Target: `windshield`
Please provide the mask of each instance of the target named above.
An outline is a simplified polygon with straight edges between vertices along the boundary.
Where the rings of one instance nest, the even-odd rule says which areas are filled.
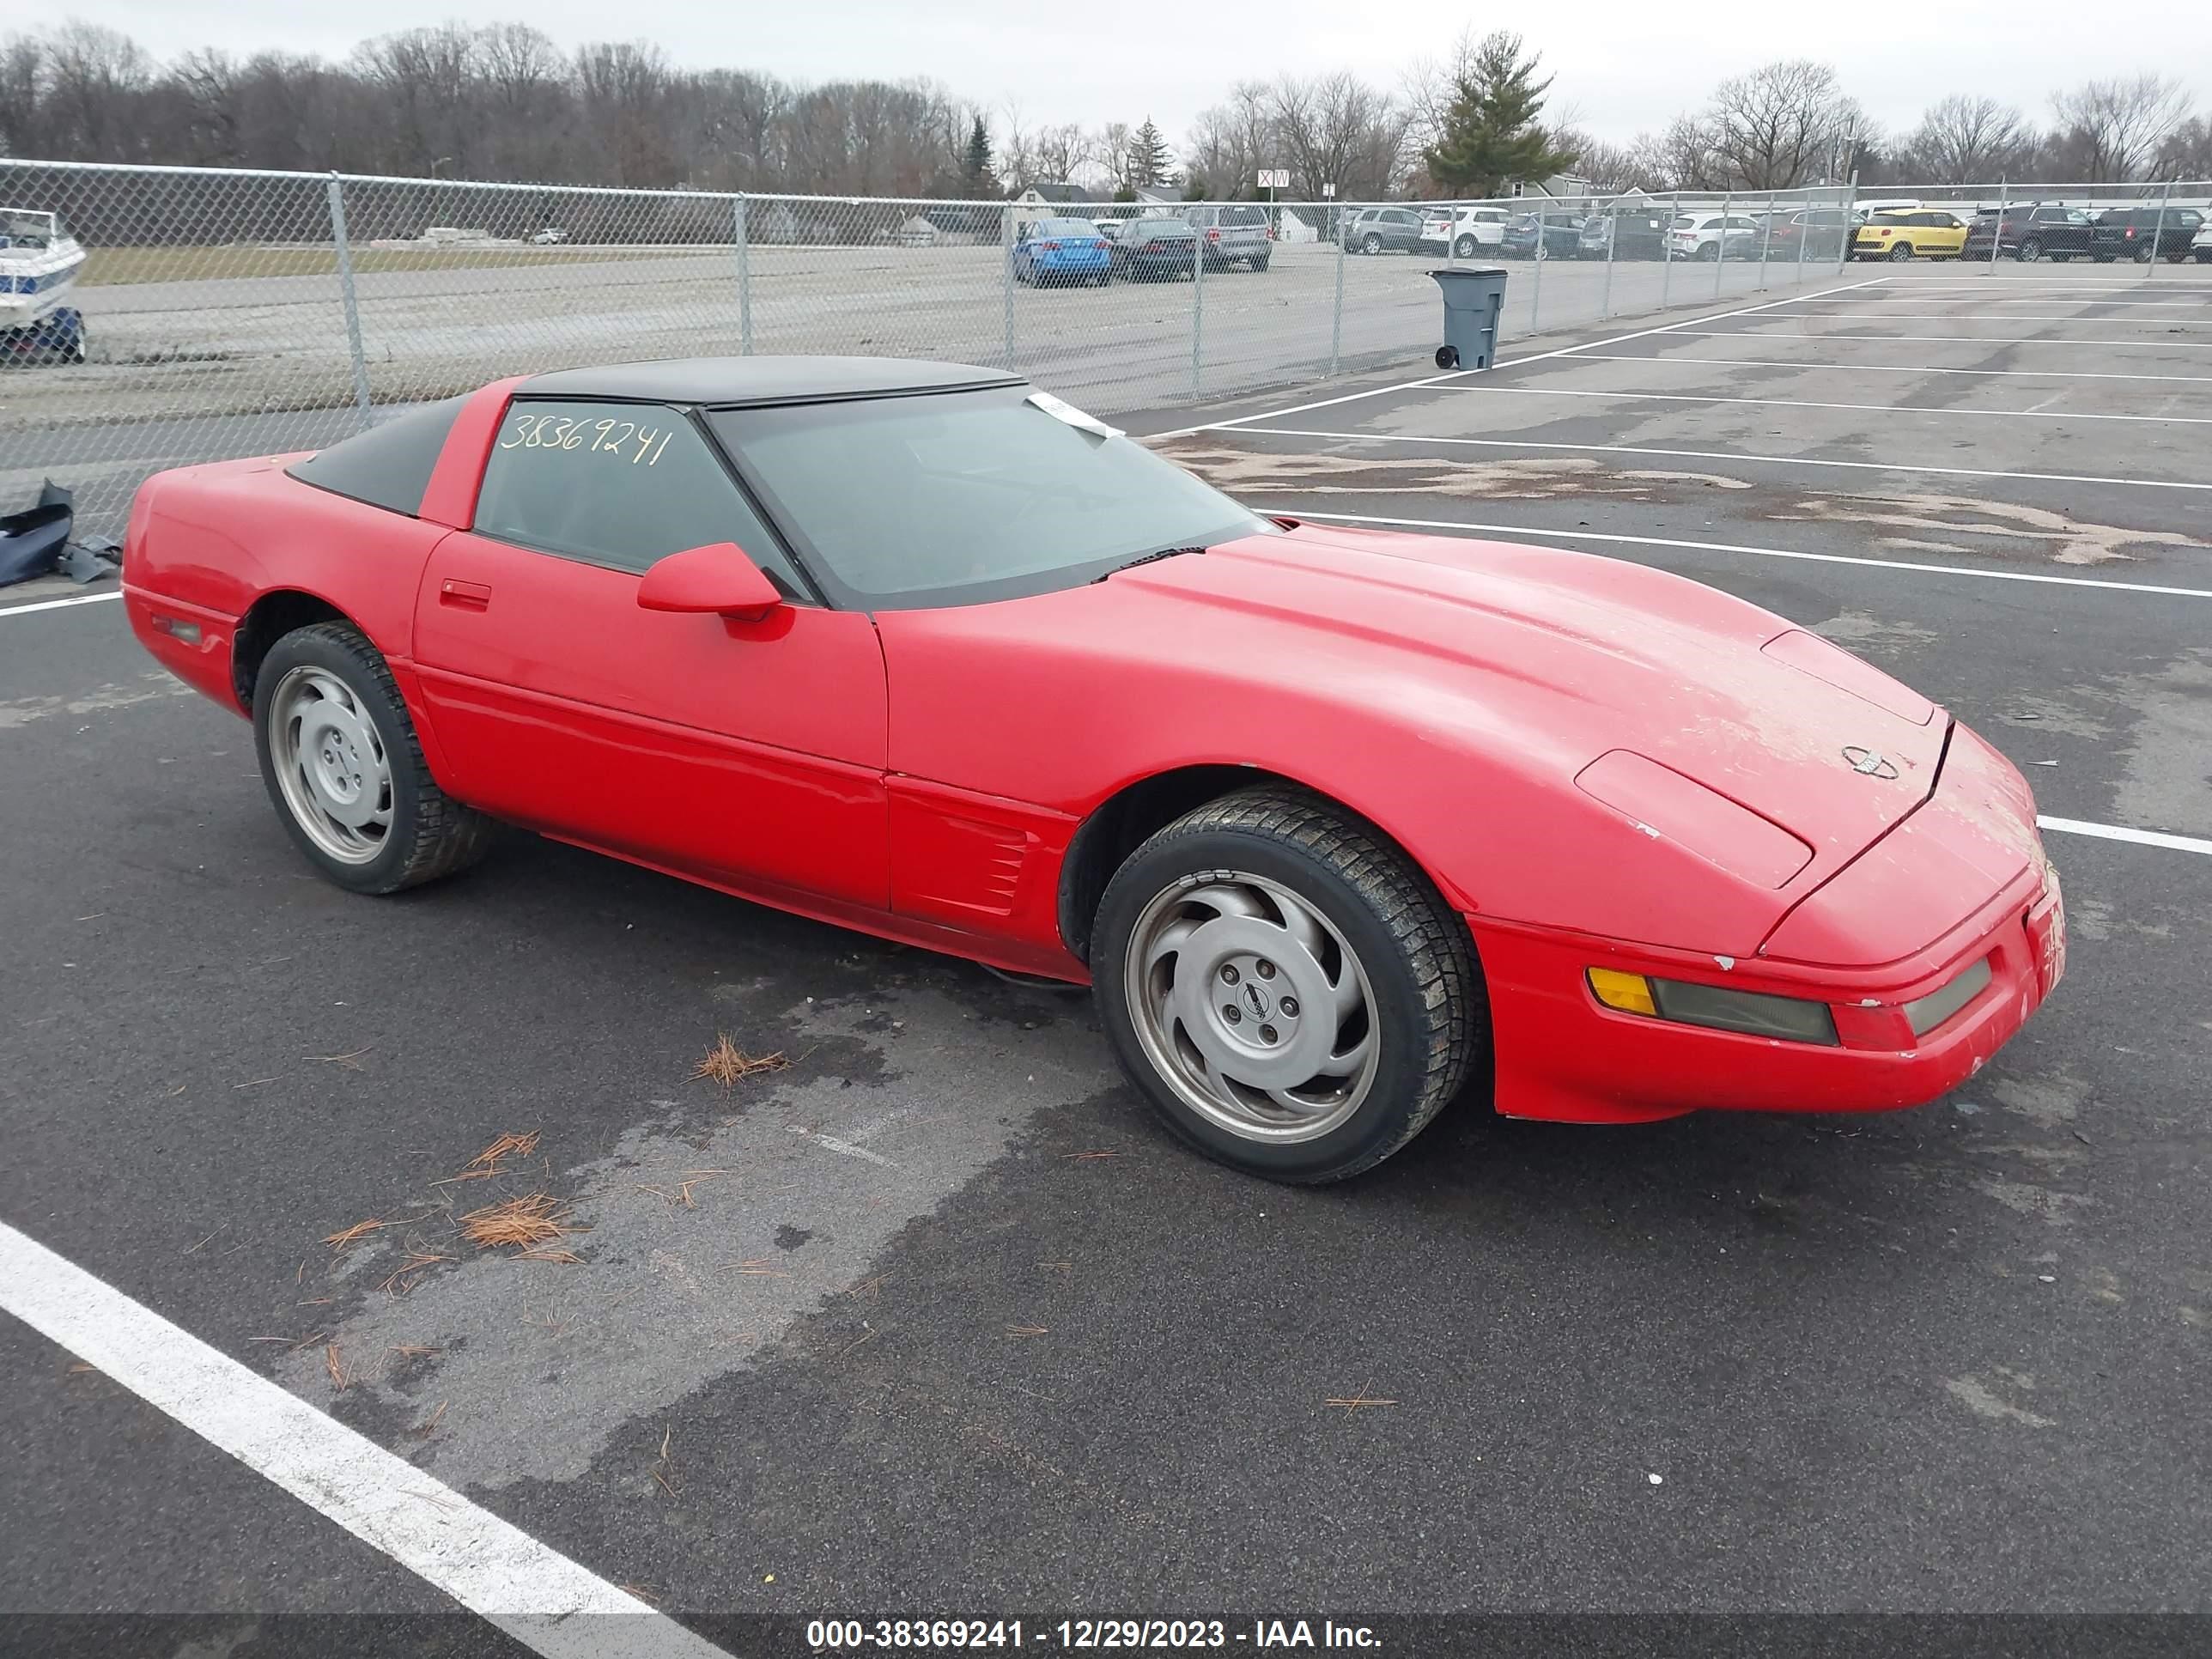
[[[1096,579],[1146,554],[1279,532],[1277,526],[1124,436],[1104,437],[1029,400],[1045,395],[1020,387],[713,412],[708,421],[836,603],[857,610],[905,609],[994,600],[1063,589]]]

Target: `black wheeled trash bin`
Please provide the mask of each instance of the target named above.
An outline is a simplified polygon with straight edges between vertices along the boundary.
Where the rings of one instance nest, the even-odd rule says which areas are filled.
[[[1460,266],[1430,270],[1443,294],[1445,343],[1435,353],[1435,362],[1443,369],[1486,369],[1492,367],[1508,274],[1504,269]]]

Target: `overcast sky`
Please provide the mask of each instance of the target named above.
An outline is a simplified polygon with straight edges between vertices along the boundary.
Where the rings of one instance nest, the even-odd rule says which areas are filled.
[[[1698,101],[1716,80],[1778,57],[1808,56],[1836,64],[1846,86],[1886,127],[1909,128],[1927,102],[1962,89],[2016,102],[2041,122],[2052,89],[2094,76],[2150,70],[2188,79],[2200,109],[2212,104],[2212,5],[2183,0],[1599,0],[1501,14],[1444,0],[1199,0],[1173,7],[1071,3],[1071,0],[817,0],[800,4],[723,0],[663,0],[653,6],[609,8],[603,0],[532,0],[458,14],[450,0],[381,0],[374,9],[258,0],[186,6],[172,0],[67,0],[52,9],[122,28],[162,58],[207,44],[243,52],[268,46],[342,56],[361,36],[447,21],[527,20],[568,47],[587,40],[647,37],[684,67],[749,67],[796,80],[926,76],[999,109],[1017,100],[1024,125],[1153,118],[1178,143],[1194,115],[1241,77],[1346,68],[1394,88],[1413,58],[1443,53],[1464,25],[1519,27],[1557,76],[1553,100],[1598,137],[1622,142]]]

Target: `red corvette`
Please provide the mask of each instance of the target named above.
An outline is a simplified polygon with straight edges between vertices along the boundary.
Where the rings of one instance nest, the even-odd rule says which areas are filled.
[[[162,665],[252,721],[270,799],[301,853],[337,884],[380,895],[456,872],[512,823],[754,900],[1012,969],[1091,984],[1121,1061],[1180,1135],[1258,1174],[1308,1182],[1350,1176],[1400,1149],[1466,1085],[1510,1116],[1632,1123],[1706,1108],[1866,1111],[1924,1103],[1976,1072],[2046,996],[2064,966],[2063,909],[2024,781],[1992,748],[1916,693],[1826,641],[1711,588],[1628,562],[1534,547],[1341,530],[1264,518],[1009,374],[915,362],[773,357],[647,363],[514,379],[398,417],[319,453],[192,467],[151,478],[132,510],[124,572],[131,626]]]

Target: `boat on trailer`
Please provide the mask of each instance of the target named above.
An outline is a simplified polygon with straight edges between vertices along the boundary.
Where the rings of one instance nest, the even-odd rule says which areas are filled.
[[[86,332],[82,313],[66,302],[86,258],[85,251],[58,215],[40,210],[0,207],[0,355],[46,356],[82,363],[86,357]]]

